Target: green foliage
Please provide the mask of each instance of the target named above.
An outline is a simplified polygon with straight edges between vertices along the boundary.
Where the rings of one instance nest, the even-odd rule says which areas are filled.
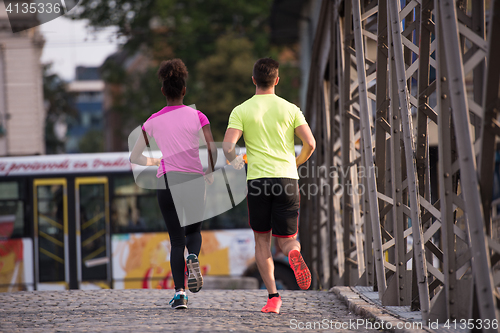
[[[206,114],[210,121],[215,141],[222,141],[232,109],[252,96],[255,92],[255,87],[251,79],[253,66],[256,59],[253,42],[244,37],[239,37],[234,34],[228,34],[219,38],[216,42],[216,49],[214,54],[198,62],[196,70],[198,77],[198,90],[195,95],[197,99],[196,103],[199,109]],[[282,64],[280,68],[280,80],[275,92],[281,97],[298,104],[300,70],[289,64]],[[277,59],[277,55],[272,58]]]
[[[77,111],[73,106],[75,95],[67,91],[67,84],[56,74],[50,72],[52,64],[45,64],[43,67],[43,87],[44,99],[47,106],[47,116],[59,116],[64,115],[73,116],[77,116]]]
[[[78,145],[80,153],[87,153],[104,152],[104,136],[102,130],[89,130],[80,140]]]
[[[128,38],[127,49],[134,51],[141,45],[145,44],[150,49],[156,51],[157,59],[165,57],[165,52],[160,51],[167,47],[172,51],[169,57],[181,57],[188,67],[192,67],[201,59],[213,53],[215,49],[215,42],[220,36],[230,32],[245,36],[254,42],[257,55],[264,54],[268,47],[268,34],[267,21],[273,0],[255,0],[251,1],[243,0],[185,0],[181,1],[167,0],[145,0],[139,1],[117,0],[111,1],[89,0],[83,0],[79,3],[80,11],[75,17],[89,19],[91,25],[96,27],[117,26],[120,34]]]
[[[65,146],[63,141],[59,140],[55,134],[54,127],[55,123],[47,118],[45,124],[45,136],[44,134],[45,140],[46,154],[52,154],[63,153],[65,149],[64,150],[64,146]]]
[[[69,118],[76,117],[78,111],[74,108],[73,104],[75,96],[67,90],[67,84],[56,74],[50,72],[52,64],[45,64],[43,67],[43,85],[44,103],[46,108],[47,114],[45,121],[45,136],[46,154],[64,153],[64,142],[57,137],[54,131],[54,127],[57,121],[64,121]]]
[[[234,107],[251,97],[255,90],[254,86],[251,79],[253,65],[255,61],[253,54],[253,44],[247,38],[239,37],[230,34],[219,38],[216,43],[216,49],[214,54],[199,62],[196,68],[201,89],[197,95],[198,99],[197,105],[200,110],[206,114],[210,121],[214,139],[217,141],[222,141],[227,124],[229,115]]]
[[[134,127],[146,121],[152,113],[156,112],[163,108],[166,104],[166,100],[161,91],[161,85],[158,80],[156,75],[157,67],[150,67],[144,72],[136,72],[127,74],[125,78],[122,82],[122,92],[120,100],[114,102],[113,111],[119,113],[122,119],[124,126],[128,128],[132,126]]]
[[[100,69],[101,77],[105,82],[113,84],[120,84],[127,79],[127,74],[121,63],[112,57],[106,60],[103,64]]]
[[[102,77],[107,82],[122,86],[121,93],[114,101],[111,111],[120,115],[121,140],[125,140],[130,130],[142,123],[153,113],[161,109],[166,103],[160,91],[160,84],[156,77],[157,66],[162,59],[181,58],[185,63],[189,72],[186,97],[184,101],[186,105],[195,104],[199,110],[205,113],[210,121],[214,139],[221,141],[225,132],[229,115],[233,108],[253,95],[255,88],[251,80],[253,63],[259,58],[270,56],[275,59],[279,58],[281,50],[269,44],[269,32],[268,21],[273,0],[146,0],[133,2],[126,0],[103,1],[99,0],[83,0],[79,3],[80,11],[75,17],[88,19],[93,27],[117,26],[120,34],[128,38],[123,50],[124,54],[134,55],[139,52],[150,56],[152,67],[145,71],[132,73],[125,71],[123,55],[108,60],[102,67]],[[298,86],[299,70],[293,66],[282,64],[280,71],[281,79],[277,89],[279,95],[293,102],[298,102]]]
[[[300,80],[300,69],[294,65],[287,63],[281,63],[279,71],[280,80],[275,90],[277,95],[297,105],[301,102],[299,100]]]

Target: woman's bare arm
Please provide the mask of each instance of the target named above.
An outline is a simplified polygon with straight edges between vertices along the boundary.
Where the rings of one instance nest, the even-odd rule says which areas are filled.
[[[208,167],[206,173],[210,173],[214,171],[217,161],[218,153],[217,148],[214,141],[210,126],[208,123],[207,125],[206,125],[202,127],[203,133],[203,138],[206,144],[207,144],[208,160]]]
[[[146,166],[159,166],[161,161],[161,160],[162,159],[158,158],[147,157],[143,155],[144,147],[145,149],[146,145],[145,139],[142,134],[137,140],[132,150],[130,157],[130,162],[136,164]]]
[[[226,131],[223,144],[223,149],[226,159],[231,162],[236,158],[236,152],[235,150],[236,144],[241,137],[243,133],[241,130],[232,128],[228,128]]]

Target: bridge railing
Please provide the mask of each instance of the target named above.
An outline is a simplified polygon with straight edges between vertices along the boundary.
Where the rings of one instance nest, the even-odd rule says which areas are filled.
[[[498,202],[492,202],[496,145],[500,136],[500,0],[483,1],[449,0],[324,0],[314,43],[306,109],[306,116],[317,141],[317,150],[306,168],[308,177],[303,177],[300,232],[304,255],[314,274],[313,288],[326,288],[336,285],[371,285],[377,290],[383,305],[411,305],[412,309],[421,311],[424,320],[470,319],[499,319],[500,249],[498,234]]]

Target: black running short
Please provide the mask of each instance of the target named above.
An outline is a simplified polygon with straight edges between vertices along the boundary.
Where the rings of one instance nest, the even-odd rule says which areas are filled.
[[[300,202],[300,197],[298,185],[298,180],[287,178],[260,178],[247,181],[248,189],[247,201],[249,216],[249,223],[254,232],[261,233],[267,233],[271,231],[273,236],[278,237],[292,237],[296,235],[298,231],[298,221]]]

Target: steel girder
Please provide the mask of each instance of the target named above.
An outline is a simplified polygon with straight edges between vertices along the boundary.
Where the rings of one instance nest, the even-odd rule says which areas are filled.
[[[493,181],[494,168],[495,160],[494,155],[498,148],[496,144],[500,136],[500,61],[500,43],[496,42],[495,38],[500,32],[500,2],[496,1],[491,5],[490,12],[490,18],[487,54],[486,61],[486,68],[484,78],[484,93],[482,101],[483,113],[483,121],[480,144],[479,167],[479,177],[481,189],[481,195],[483,202],[483,209],[485,225],[486,241],[490,256],[490,271],[493,281],[493,287],[495,300],[498,309],[500,302],[500,294],[499,290],[500,286],[500,221],[498,217],[500,210],[500,198],[492,203]]]
[[[494,37],[500,34],[500,0],[491,0],[489,24],[485,27],[485,7],[483,1],[447,0],[324,0],[314,46],[306,114],[318,142],[317,151],[308,167],[319,171],[315,176],[301,180],[303,184],[313,184],[320,189],[318,196],[310,196],[301,209],[300,237],[303,243],[310,242],[303,252],[315,275],[314,287],[330,287],[334,285],[374,285],[384,305],[410,305],[421,310],[424,319],[498,318],[498,300],[500,249],[497,223],[493,228],[491,221],[500,221],[497,208],[500,202],[491,203],[495,145],[500,134],[499,64],[500,43],[494,43]],[[429,134],[438,131],[438,170],[431,170],[429,154]]]

